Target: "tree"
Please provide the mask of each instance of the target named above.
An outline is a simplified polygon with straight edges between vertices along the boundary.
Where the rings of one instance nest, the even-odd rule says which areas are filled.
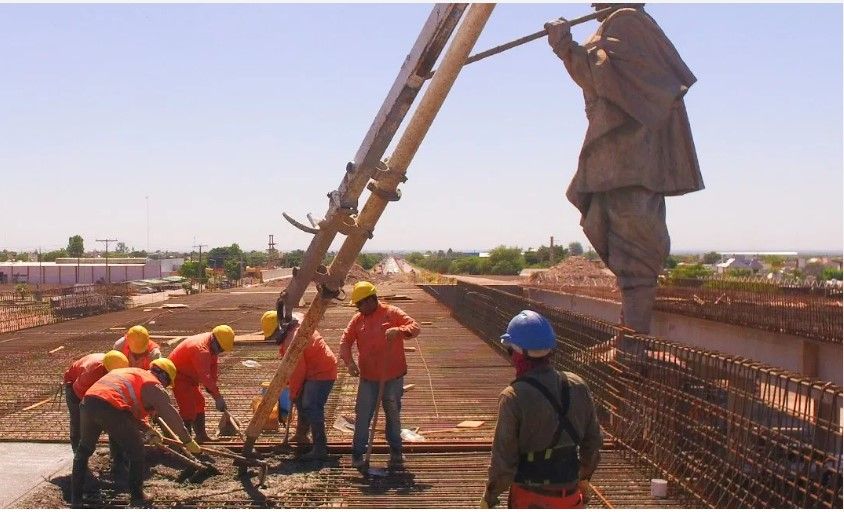
[[[143,257],[145,258],[149,256],[147,252],[148,251],[143,250],[137,251],[139,250],[134,250],[129,253],[130,258],[131,257]]]
[[[704,254],[702,260],[704,264],[710,264],[710,265],[718,263],[722,257],[719,253],[712,251],[713,252],[708,252]]]
[[[200,265],[199,261],[185,261],[180,268],[179,273],[182,276],[187,278],[196,279],[201,276]]]
[[[672,269],[676,268],[679,262],[678,261],[674,256],[670,255],[666,258],[666,259],[664,267],[667,269]]]
[[[712,275],[713,271],[705,267],[700,263],[690,265],[679,265],[671,271],[670,276],[671,279],[700,279]]]
[[[360,253],[356,260],[359,265],[366,270],[370,270],[382,259],[380,254],[364,253]]]
[[[844,280],[842,275],[842,271],[834,268],[826,268],[821,272],[820,279],[825,281],[832,280],[836,280],[840,281]]]
[[[582,245],[578,242],[572,242],[568,244],[568,252],[573,256],[578,256],[582,255],[584,251]]]
[[[226,276],[229,280],[234,281],[241,279],[241,271],[240,260],[231,258],[225,261],[224,266],[224,272]]]
[[[45,253],[43,257],[43,261],[54,262],[57,258],[61,258],[69,256],[66,249],[62,248],[57,250]]]
[[[599,259],[599,254],[598,256],[597,252],[592,249],[589,249],[591,250],[585,252],[583,255],[585,258],[591,261],[594,261]]]
[[[517,247],[511,247],[499,246],[490,251],[489,259],[490,269],[490,273],[497,275],[517,275],[524,268],[525,262],[521,249]]]
[[[129,252],[129,249],[125,242],[120,241],[116,244],[115,248],[115,252],[118,253],[125,254]]]
[[[285,253],[281,260],[281,267],[296,267],[300,266],[304,255],[304,250],[296,250]]]
[[[69,237],[67,252],[70,257],[74,257],[78,258],[83,256],[84,252],[84,242],[83,238],[79,234]]]

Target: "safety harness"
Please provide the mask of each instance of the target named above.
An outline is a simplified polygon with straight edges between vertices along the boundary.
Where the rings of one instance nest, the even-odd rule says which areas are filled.
[[[578,481],[580,464],[579,449],[582,440],[567,416],[570,405],[570,390],[566,374],[561,374],[561,397],[562,405],[556,401],[549,390],[534,378],[525,376],[518,378],[511,383],[522,382],[529,384],[540,392],[553,406],[558,416],[558,425],[550,446],[544,450],[521,454],[514,481],[521,484],[534,485],[564,484]],[[559,446],[563,430],[567,433],[575,445],[563,447]]]

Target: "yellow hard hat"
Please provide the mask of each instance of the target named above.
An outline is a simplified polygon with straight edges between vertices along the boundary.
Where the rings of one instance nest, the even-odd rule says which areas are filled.
[[[223,351],[231,351],[233,348],[235,335],[233,329],[227,325],[217,325],[211,332],[220,345]]]
[[[149,333],[147,329],[140,325],[135,325],[128,330],[125,337],[131,352],[135,354],[146,354],[149,341]]]
[[[121,352],[116,350],[111,350],[104,355],[103,362],[104,367],[109,371],[120,368],[125,368],[129,366],[128,358]]]
[[[151,367],[154,366],[159,368],[163,370],[168,376],[170,380],[169,386],[172,386],[176,377],[177,373],[177,368],[171,360],[167,358],[158,358],[150,362]]]
[[[370,282],[366,281],[358,281],[354,286],[351,295],[351,304],[355,304],[366,298],[376,294],[376,289],[374,285]]]
[[[264,313],[261,318],[261,326],[263,334],[265,339],[269,339],[278,328],[278,324],[277,311],[273,310],[269,310]]]

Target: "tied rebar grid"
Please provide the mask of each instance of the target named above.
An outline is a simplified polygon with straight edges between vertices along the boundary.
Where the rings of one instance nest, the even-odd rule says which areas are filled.
[[[721,322],[757,328],[841,344],[844,330],[841,285],[814,281],[773,281],[757,277],[726,277],[714,276],[701,279],[669,279],[659,285],[654,310],[675,313]],[[604,286],[575,286],[550,283],[536,283],[529,287],[618,301],[622,298],[617,288]]]
[[[624,336],[619,328],[591,318],[557,310],[510,293],[467,283],[448,286],[422,286],[430,293],[451,307],[457,319],[502,351],[498,339],[512,317],[523,309],[534,309],[550,319],[558,336],[558,348],[552,359],[557,368],[579,374],[589,383],[608,433],[634,456],[645,461],[709,506],[733,508],[776,507],[803,507],[840,508],[842,472],[841,388],[739,358],[690,348],[645,336]]]
[[[79,287],[52,288],[46,290],[25,288],[0,293],[0,333],[8,332],[55,323],[61,321],[126,309],[126,298],[129,294],[128,283],[119,284],[102,284]]]

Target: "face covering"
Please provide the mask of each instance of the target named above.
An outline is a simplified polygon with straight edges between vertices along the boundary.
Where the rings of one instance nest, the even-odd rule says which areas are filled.
[[[544,357],[539,359],[529,358],[520,353],[514,351],[511,356],[511,360],[516,370],[516,376],[517,378],[534,369],[548,364],[550,358]]]

